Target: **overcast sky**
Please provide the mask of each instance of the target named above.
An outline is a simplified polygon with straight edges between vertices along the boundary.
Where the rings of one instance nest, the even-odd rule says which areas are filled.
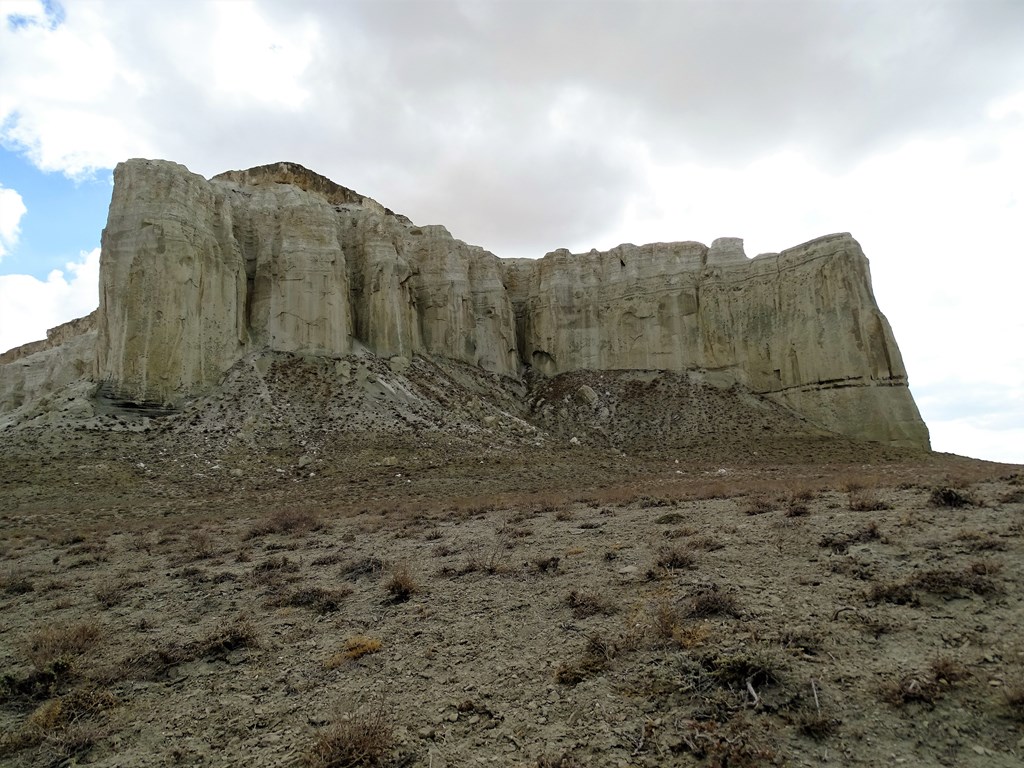
[[[580,251],[630,242],[744,237],[748,255],[783,249],[829,232],[852,231],[871,261],[876,297],[892,324],[936,449],[1024,464],[1024,3],[1019,0],[715,0],[690,1],[430,0],[173,2],[0,0],[0,349],[43,336],[46,328],[96,307],[99,238],[110,193],[110,168],[129,156],[173,159],[204,175],[281,160],[296,161],[423,223],[444,223],[455,236],[504,256],[537,257],[560,246]]]

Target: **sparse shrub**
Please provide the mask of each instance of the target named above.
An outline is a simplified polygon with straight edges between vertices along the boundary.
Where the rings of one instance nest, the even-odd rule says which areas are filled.
[[[393,571],[390,579],[386,586],[386,588],[391,597],[392,602],[398,603],[407,601],[420,590],[419,586],[407,566],[398,566]]]
[[[930,494],[929,499],[929,504],[936,507],[958,508],[966,506],[974,506],[976,502],[970,494],[965,491],[961,491],[954,488],[942,486],[933,489]]]
[[[929,664],[929,670],[936,682],[955,683],[969,678],[970,674],[966,667],[948,655],[944,655],[936,658]]]
[[[962,531],[957,535],[956,539],[962,542],[967,550],[972,552],[989,551],[1001,551],[1006,549],[1006,544],[997,538],[981,531]]]
[[[233,622],[228,625],[209,634],[199,641],[185,646],[185,660],[205,658],[223,659],[230,653],[238,649],[259,647],[258,634],[254,626],[250,621],[242,619]]]
[[[909,675],[883,685],[881,689],[881,693],[883,700],[895,706],[902,706],[913,703],[932,705],[942,696],[941,686],[933,679],[926,675]]]
[[[982,576],[994,576],[1002,572],[1003,566],[1001,562],[989,560],[978,560],[973,562],[969,566],[969,570],[974,574]]]
[[[851,544],[880,540],[882,536],[876,521],[870,521],[864,528],[850,534],[827,534],[820,539],[819,546],[831,548],[835,554],[845,554]]]
[[[354,580],[364,576],[369,576],[373,578],[379,577],[383,572],[386,566],[385,562],[381,558],[373,557],[369,557],[354,561],[344,566],[341,570],[342,577]]]
[[[22,595],[33,591],[34,587],[30,578],[25,574],[16,572],[13,568],[7,568],[0,576],[0,591],[8,595]]]
[[[563,663],[556,669],[555,678],[558,683],[573,686],[594,675],[605,670],[610,662],[616,656],[618,649],[614,644],[595,634],[589,637],[581,655],[577,661],[570,663]]]
[[[597,592],[589,591],[579,591],[573,590],[567,595],[566,602],[576,618],[584,618],[599,614],[610,615],[616,611],[616,606],[612,601]]]
[[[690,549],[676,546],[660,548],[657,555],[656,565],[667,570],[681,570],[692,569],[696,567],[696,559]]]
[[[378,638],[360,635],[356,635],[347,639],[343,650],[331,655],[325,663],[326,669],[336,669],[349,662],[377,652],[382,646],[382,641]]]
[[[536,768],[583,768],[584,764],[576,760],[571,753],[566,752],[556,756],[542,755],[538,757],[536,764]]]
[[[683,522],[686,519],[685,516],[677,512],[672,512],[670,513],[662,514],[653,521],[656,524],[675,524]]]
[[[66,660],[81,656],[91,649],[98,641],[101,635],[100,627],[91,621],[66,626],[54,625],[40,629],[31,635],[27,651],[28,658],[37,669],[41,669],[58,660]]]
[[[691,618],[706,618],[714,616],[739,617],[740,613],[734,595],[720,589],[717,585],[713,584],[706,589],[693,596],[687,610],[687,616]]]
[[[305,764],[311,768],[353,768],[386,766],[393,746],[393,730],[382,710],[376,709],[366,713],[358,713],[336,721],[319,733],[313,745],[304,757]]]
[[[797,719],[797,729],[803,735],[818,741],[823,740],[836,732],[841,724],[840,720],[829,717],[818,711],[801,713]]]
[[[1024,677],[1009,683],[1004,689],[1004,698],[1010,714],[1015,719],[1024,723]]]
[[[872,492],[864,490],[849,493],[848,508],[852,511],[873,511],[888,510],[892,508],[891,505],[880,498]]]
[[[689,545],[692,548],[709,552],[716,551],[724,548],[725,544],[712,536],[701,536],[690,540]]]
[[[809,515],[810,511],[809,506],[801,501],[792,500],[788,502],[785,513],[785,516],[789,518],[801,517]]]
[[[320,614],[332,613],[340,610],[344,601],[353,591],[347,587],[325,588],[315,586],[300,588],[272,600],[271,604],[275,606],[302,607],[309,608]]]
[[[115,606],[124,600],[130,590],[141,586],[140,582],[129,583],[122,580],[110,579],[104,581],[99,585],[94,593],[95,598],[104,608],[108,609]]]
[[[261,574],[265,575],[273,573],[292,573],[300,571],[299,563],[289,560],[288,556],[282,555],[277,557],[271,556],[264,561],[256,565],[253,570],[254,574],[260,575]]]
[[[744,511],[746,515],[751,516],[764,514],[772,512],[775,508],[773,503],[767,497],[761,496],[751,498]]]
[[[742,689],[749,683],[756,687],[769,686],[781,682],[781,670],[779,658],[765,648],[755,647],[741,652],[708,656],[701,659],[701,664],[712,676],[719,685]]]
[[[309,509],[301,509],[289,508],[275,511],[262,521],[254,525],[247,534],[247,538],[254,538],[270,534],[306,533],[321,529],[323,525],[317,513]]]
[[[542,573],[554,573],[559,570],[560,558],[556,556],[549,557],[536,558],[533,563],[537,570]]]
[[[885,602],[894,604],[915,606],[919,604],[918,596],[910,585],[903,583],[891,583],[875,583],[867,593],[867,601],[874,604]]]
[[[976,574],[969,570],[958,571],[942,569],[930,569],[916,574],[910,578],[909,583],[927,592],[941,596],[956,597],[962,596],[964,589],[983,597],[998,592],[998,587],[994,581],[986,576]]]

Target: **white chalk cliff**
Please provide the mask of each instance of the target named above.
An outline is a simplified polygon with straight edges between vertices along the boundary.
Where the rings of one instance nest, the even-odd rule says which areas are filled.
[[[443,226],[418,226],[373,201],[294,164],[282,163],[204,178],[171,161],[131,160],[115,168],[113,195],[102,244],[100,303],[94,319],[71,334],[0,356],[0,411],[19,407],[28,389],[62,386],[75,379],[93,380],[108,394],[125,400],[169,404],[215,387],[225,371],[249,352],[265,350],[335,358],[364,351],[392,359],[422,355],[454,359],[507,377],[520,377],[527,366],[549,376],[580,369],[701,370],[782,403],[817,425],[844,435],[896,444],[928,447],[928,434],[907,385],[907,376],[895,339],[872,294],[868,261],[850,234],[830,235],[778,253],[746,258],[740,239],[721,238],[708,247],[696,242],[620,246],[609,251],[572,254],[562,249],[537,260],[504,259],[453,238]]]

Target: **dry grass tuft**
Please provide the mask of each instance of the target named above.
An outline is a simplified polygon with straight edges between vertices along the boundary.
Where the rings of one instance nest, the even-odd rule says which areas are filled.
[[[697,594],[691,599],[686,615],[690,618],[707,618],[715,616],[720,616],[737,618],[741,615],[734,595],[728,592],[723,591],[714,583],[705,590]]]
[[[358,713],[337,721],[321,731],[313,745],[304,757],[305,764],[311,768],[351,768],[384,766],[388,763],[393,744],[393,730],[382,710],[377,709],[366,713]]]
[[[1024,677],[1008,684],[1004,690],[1004,698],[1012,718],[1024,723]]]
[[[420,590],[420,586],[414,578],[407,566],[402,565],[395,568],[392,573],[391,577],[386,586],[386,589],[390,596],[392,602],[398,603],[407,601]]]
[[[0,573],[0,591],[8,595],[19,595],[28,593],[34,591],[34,586],[31,580],[27,575],[17,572],[13,567],[9,567],[2,573]]]
[[[890,504],[880,498],[872,492],[865,490],[850,492],[848,500],[848,508],[852,511],[871,511],[888,510],[892,508]]]
[[[690,549],[678,546],[660,548],[657,555],[656,565],[667,570],[686,570],[696,568],[697,561],[694,555]]]
[[[609,615],[617,611],[617,606],[609,599],[594,591],[580,591],[572,590],[566,598],[566,603],[572,610],[575,618],[584,618],[598,614]]]
[[[323,525],[318,513],[310,509],[290,508],[275,511],[262,521],[253,525],[245,537],[249,539],[272,534],[303,534],[322,529]]]
[[[52,625],[41,629],[32,634],[29,639],[27,654],[28,659],[38,670],[59,660],[67,660],[81,656],[94,647],[101,636],[100,626],[91,622],[84,622],[73,625]]]
[[[347,639],[343,650],[331,655],[324,664],[327,669],[336,669],[350,662],[379,651],[382,646],[382,641],[378,638],[360,635],[356,635]]]
[[[617,654],[618,650],[617,646],[596,634],[589,637],[581,655],[576,661],[562,664],[556,669],[555,678],[558,683],[565,685],[574,686],[586,679],[605,670]]]
[[[271,600],[271,605],[279,607],[302,607],[309,608],[320,614],[332,613],[338,611],[347,597],[353,593],[349,587],[331,588],[314,587],[301,588]]]

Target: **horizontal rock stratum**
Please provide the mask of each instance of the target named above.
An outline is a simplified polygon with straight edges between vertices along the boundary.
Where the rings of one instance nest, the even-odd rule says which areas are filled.
[[[77,376],[101,384],[107,395],[138,402],[172,404],[215,387],[232,364],[258,350],[337,358],[367,351],[381,357],[407,359],[417,355],[454,359],[506,377],[520,377],[528,366],[547,376],[583,369],[701,371],[723,385],[735,383],[786,406],[814,424],[844,435],[895,444],[928,447],[928,434],[907,385],[907,376],[893,333],[873,297],[867,259],[849,233],[826,236],[779,253],[746,258],[740,239],[722,237],[709,247],[695,242],[661,243],[576,254],[560,249],[537,260],[502,258],[453,238],[443,226],[418,226],[373,201],[296,164],[282,163],[225,173],[208,180],[173,162],[136,159],[117,165],[107,227],[103,232],[99,310],[70,337],[29,345],[0,359],[0,409],[18,407],[26,390],[51,379],[64,384]]]

